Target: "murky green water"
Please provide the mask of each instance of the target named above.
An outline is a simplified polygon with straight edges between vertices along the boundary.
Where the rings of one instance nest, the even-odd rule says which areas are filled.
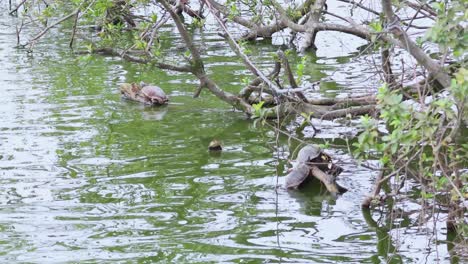
[[[252,122],[206,92],[198,99],[190,98],[198,83],[190,76],[158,71],[150,67],[128,63],[115,58],[95,56],[86,62],[70,54],[66,46],[40,45],[32,56],[15,49],[14,19],[2,10],[0,14],[0,82],[2,91],[0,99],[0,263],[364,263],[384,263],[389,259],[394,263],[421,263],[449,257],[445,245],[427,247],[429,225],[407,229],[394,228],[391,233],[400,237],[398,241],[390,239],[386,230],[369,225],[360,209],[360,202],[371,188],[373,173],[348,162],[339,181],[351,191],[335,200],[315,183],[298,192],[277,191],[275,187],[285,173],[290,152],[298,144],[280,136],[279,142],[271,131],[253,127]],[[148,80],[163,87],[170,94],[171,102],[167,107],[151,108],[121,100],[117,87],[121,82]],[[225,47],[219,47],[218,37],[204,36],[211,45],[206,54],[212,56],[210,70],[216,80],[233,91],[246,71]],[[337,59],[325,56],[317,58],[320,63],[309,65],[308,74],[315,73],[320,77],[310,77],[311,82],[334,71]],[[322,122],[316,142],[346,134],[351,128],[332,122]],[[212,138],[222,138],[225,148],[220,156],[209,155],[206,148]],[[338,159],[349,160],[343,140],[334,142],[342,145],[327,151]],[[258,55],[274,52],[276,47],[256,46]],[[417,221],[401,218],[401,227],[414,225]],[[322,87],[324,95],[337,84],[330,83]],[[257,62],[266,61],[257,55]]]

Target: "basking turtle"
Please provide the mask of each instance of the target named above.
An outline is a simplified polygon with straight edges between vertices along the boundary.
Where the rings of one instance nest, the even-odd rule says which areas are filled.
[[[149,85],[141,81],[140,85],[134,83],[128,84],[130,83],[125,83],[120,85],[120,90],[124,98],[136,101],[150,105],[162,105],[168,103],[169,99],[165,93],[159,86]]]
[[[290,189],[297,189],[299,186],[301,184],[306,180],[309,175],[310,171],[310,167],[303,163],[298,163],[289,173],[286,178],[285,183],[285,188]]]
[[[299,163],[305,163],[308,165],[312,165],[316,166],[322,170],[323,171],[327,172],[332,169],[333,165],[332,160],[331,162],[331,157],[325,153],[324,153],[320,147],[315,145],[310,144],[305,146],[299,151],[296,161]],[[340,170],[338,174],[342,172]]]
[[[297,158],[297,162],[304,163],[305,163],[309,162],[318,157],[322,154],[322,152],[321,148],[315,145],[312,145],[311,144],[304,146],[298,153]]]
[[[152,104],[160,104],[158,105],[166,104],[169,100],[169,99],[165,93],[160,87],[152,85],[147,84],[141,81],[140,86],[142,87],[140,91],[149,101]]]
[[[347,190],[342,187],[337,185],[335,181],[335,177],[342,172],[342,168],[332,163],[331,157],[323,152],[319,146],[309,144],[305,146],[300,150],[296,159],[297,163],[286,177],[285,187],[289,189],[297,189],[309,176],[313,175],[321,180],[326,185],[327,189],[333,193],[343,192]]]

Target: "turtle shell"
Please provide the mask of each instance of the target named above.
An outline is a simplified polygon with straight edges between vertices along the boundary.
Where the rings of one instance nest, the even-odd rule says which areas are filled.
[[[146,96],[151,97],[156,97],[165,98],[167,97],[165,93],[160,87],[156,86],[152,86],[148,85],[149,86],[144,86],[141,90]]]
[[[296,161],[300,163],[304,163],[309,162],[314,159],[318,158],[322,152],[321,148],[315,145],[310,144],[305,146],[304,146],[298,153]]]
[[[286,177],[285,183],[285,187],[288,189],[294,189],[298,188],[300,184],[301,184],[306,180],[309,175],[310,170],[309,166],[308,166],[303,163],[298,163],[293,169]]]
[[[160,104],[162,104],[168,101],[169,100],[165,93],[160,87],[151,85],[145,85],[140,89],[141,94],[148,98],[152,103],[156,102]]]

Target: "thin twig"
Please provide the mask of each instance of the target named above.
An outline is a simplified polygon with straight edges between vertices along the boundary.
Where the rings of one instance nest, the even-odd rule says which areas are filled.
[[[73,49],[74,38],[75,38],[77,28],[77,24],[79,16],[80,11],[78,9],[78,11],[75,16],[74,23],[72,31],[72,33],[69,45],[70,48]]]
[[[31,39],[25,44],[23,45],[24,47],[29,45],[30,46],[29,50],[33,50],[32,49],[36,41],[49,31],[51,29],[65,21],[72,17],[76,15],[80,12],[80,8],[78,8],[74,10],[74,11],[63,17],[54,23],[50,25],[44,29],[39,33]]]
[[[239,46],[237,42],[236,42],[224,23],[221,19],[216,13],[210,2],[205,0],[205,2],[209,8],[210,12],[215,18],[225,33],[228,38],[229,42],[233,48],[236,53],[240,56],[244,63],[254,75],[260,77],[268,86],[271,89],[275,92],[277,92],[280,90],[279,87],[269,80],[253,63],[248,56],[243,53],[240,46]]]
[[[13,14],[18,12],[18,9],[28,0],[22,0],[22,2],[19,2],[21,3],[17,5],[16,8],[15,8],[9,12],[9,15],[13,15]],[[10,3],[10,10],[11,8],[11,1]]]

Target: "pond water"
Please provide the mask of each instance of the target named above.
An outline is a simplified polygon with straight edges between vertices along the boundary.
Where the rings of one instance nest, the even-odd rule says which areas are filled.
[[[298,143],[259,127],[205,91],[199,99],[191,98],[197,84],[193,76],[159,71],[151,67],[129,63],[116,58],[97,56],[84,60],[67,50],[67,39],[58,32],[51,33],[57,38],[47,39],[31,54],[16,49],[15,18],[7,15],[4,0],[0,12],[0,81],[2,92],[0,99],[0,263],[387,263],[431,263],[437,260],[444,262],[450,257],[445,243],[429,244],[431,225],[418,226],[417,214],[377,221],[379,214],[373,216],[360,210],[361,199],[370,191],[375,173],[358,166],[349,157],[344,137],[355,130],[340,123],[316,121],[321,130],[316,137],[307,141],[318,144],[336,138],[328,152],[338,160],[347,161],[339,182],[351,191],[335,199],[315,182],[298,191],[289,192],[275,188],[286,172],[291,155]],[[229,90],[236,90],[247,72],[215,34],[203,36],[208,44],[209,70],[213,78]],[[118,90],[119,83],[146,80],[163,86],[172,102],[166,107],[152,108],[121,100]],[[351,53],[338,57],[319,53],[319,57],[310,60],[307,70],[308,80],[315,81],[336,71],[337,67],[349,69],[341,81],[359,79],[359,61],[349,62]],[[331,81],[322,85],[321,96],[349,93],[351,88],[343,88],[342,84]],[[267,61],[267,55],[278,48],[258,43],[254,48],[257,62]],[[220,155],[209,155],[207,145],[214,138],[222,139],[225,148]],[[417,208],[416,204],[406,203],[408,209]],[[446,239],[441,229],[439,239]]]

